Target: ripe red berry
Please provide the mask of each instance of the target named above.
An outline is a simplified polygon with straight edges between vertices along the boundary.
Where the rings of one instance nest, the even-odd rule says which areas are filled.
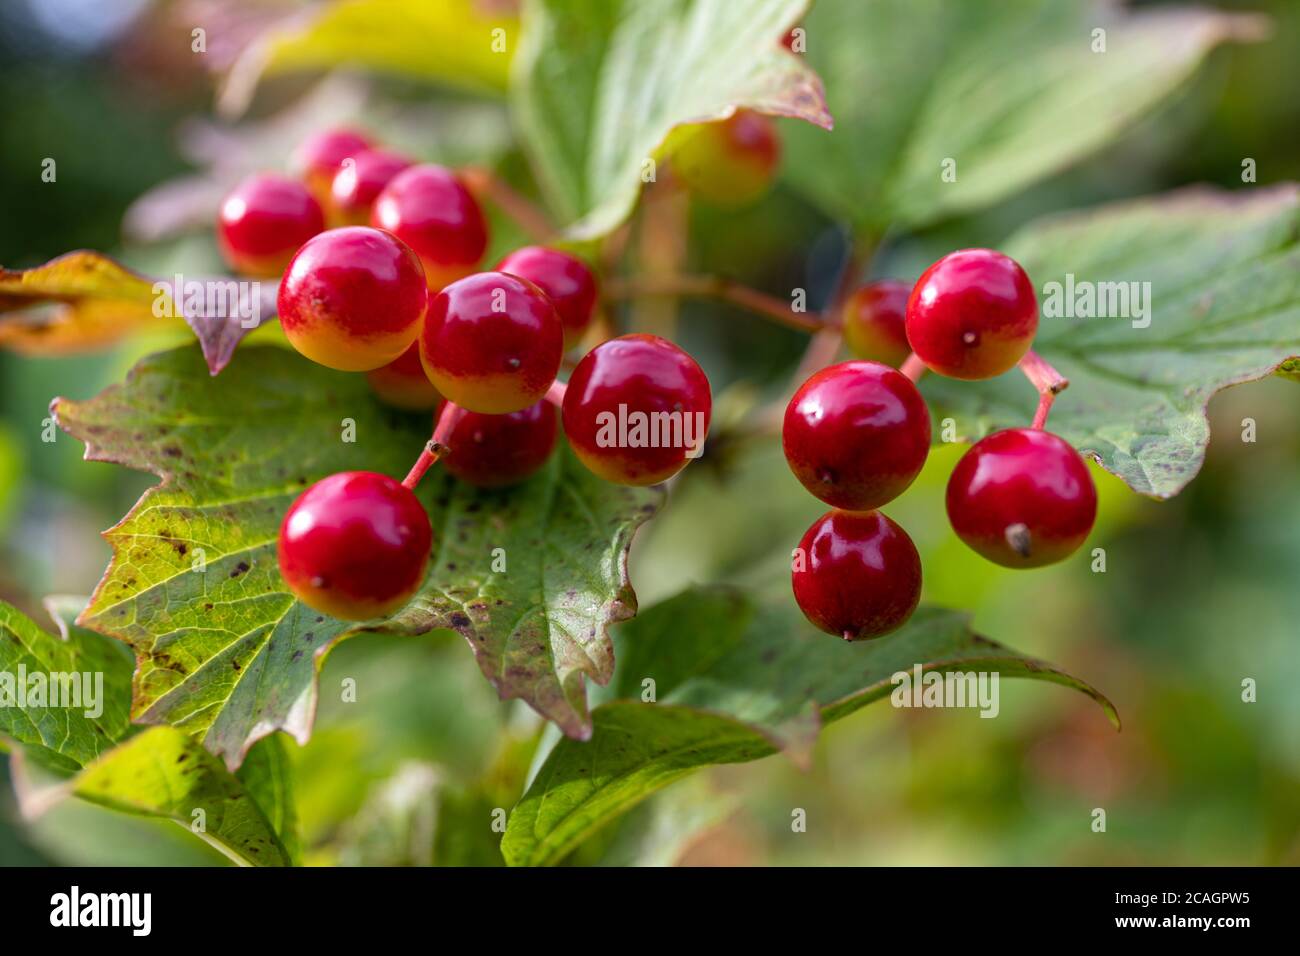
[[[379,194],[396,175],[412,165],[412,161],[398,154],[378,149],[364,151],[344,162],[332,180],[330,209],[341,224],[365,225],[369,223],[373,203]]]
[[[869,639],[893,631],[907,621],[919,603],[922,575],[919,555],[909,536],[900,526],[879,512],[857,513],[832,511],[817,519],[804,535],[793,560],[792,584],[796,602],[809,620],[820,629],[848,640]]]
[[[555,446],[558,427],[555,406],[543,399],[528,408],[502,415],[488,415],[457,408],[452,412],[454,419],[444,441],[450,449],[441,460],[448,471],[457,478],[477,487],[492,488],[516,484],[531,476],[545,464]]]
[[[364,620],[388,614],[404,606],[423,583],[432,541],[432,530],[425,510],[412,492],[390,477],[372,472],[347,472],[331,475],[308,488],[290,507],[280,528],[277,557],[282,577],[297,598],[314,609],[344,620]]]
[[[302,244],[325,228],[323,212],[318,202],[300,182],[272,174],[257,174],[244,179],[223,201],[219,210],[217,232],[218,245],[228,264],[237,272],[254,277],[277,278]]]
[[[924,465],[932,439],[928,410],[914,384],[898,371],[876,362],[849,361],[823,369],[809,378],[794,395],[787,408],[783,428],[783,448],[792,471],[812,494],[833,506],[848,511],[869,511],[889,502],[909,486]]]
[[[328,203],[333,179],[346,160],[350,159],[371,148],[370,141],[360,133],[350,129],[331,129],[314,134],[299,144],[292,157],[291,166],[296,175],[300,176],[322,203]]]
[[[475,198],[452,172],[440,166],[426,164],[411,167],[396,175],[378,195],[372,208],[370,225],[390,231],[412,247],[422,261],[430,288],[436,292],[454,280],[467,276],[476,268],[486,250],[488,242],[488,225]]]
[[[566,347],[572,347],[580,340],[594,314],[597,301],[597,284],[592,271],[581,259],[562,251],[540,246],[527,246],[508,255],[495,267],[499,271],[518,276],[535,284],[550,297],[563,323]]]
[[[727,207],[741,206],[757,200],[772,185],[780,159],[781,143],[774,122],[766,116],[750,110],[740,109],[724,120],[685,127],[673,137],[667,148],[673,172],[697,197],[712,204]]]
[[[711,393],[708,379],[697,363],[675,344],[653,335],[632,333],[599,344],[579,362],[568,382],[563,405],[563,426],[575,454],[591,471],[607,480],[623,484],[646,485],[661,482],[675,474],[702,451],[711,416]]]
[[[367,372],[366,377],[371,389],[384,403],[400,409],[414,411],[433,410],[441,404],[442,397],[428,379],[420,359],[418,342],[413,342],[399,357],[388,364]]]
[[[412,251],[388,233],[367,227],[345,227],[324,232],[305,243],[293,258],[278,291],[278,311],[285,334],[299,352],[322,365],[345,371],[365,371],[383,366],[398,357],[415,341],[429,298],[419,260]]]
[[[555,378],[563,356],[563,333],[560,320],[549,298],[531,282],[498,272],[482,272],[452,283],[432,298],[420,337],[421,360],[431,382],[445,398],[471,411],[498,415],[520,410],[542,399]]]
[[[956,465],[947,488],[947,510],[952,527],[968,546],[995,563],[1014,568],[1036,567],[1060,561],[1080,547],[1093,527],[1097,506],[1095,486],[1085,461],[1067,441],[1040,429],[1020,428],[993,433],[974,445]]]
[[[843,333],[847,345],[856,357],[883,363],[896,368],[901,366],[911,352],[906,331],[906,307],[912,286],[899,280],[886,279],[869,283],[858,288],[846,300],[842,314]]]
[[[989,249],[968,249],[951,253],[931,265],[916,283],[907,306],[906,330],[910,345],[927,367],[945,376],[968,380],[986,379],[1003,373],[1014,367],[1031,347],[1039,319],[1034,287],[1023,269],[1011,258]]]

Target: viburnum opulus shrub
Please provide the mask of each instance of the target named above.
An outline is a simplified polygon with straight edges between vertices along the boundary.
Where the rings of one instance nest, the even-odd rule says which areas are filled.
[[[93,252],[75,252],[29,271],[0,273],[0,342],[32,352],[104,344],[175,315],[199,340],[149,357],[95,398],[54,400],[56,422],[96,459],[155,474],[160,480],[107,534],[114,558],[86,606],[59,608],[63,640],[12,610],[0,610],[0,664],[54,660],[108,675],[108,707],[100,718],[0,709],[0,730],[29,761],[90,802],[185,822],[205,807],[208,839],[239,862],[282,865],[302,860],[294,817],[292,748],[310,739],[323,658],[347,636],[456,631],[500,697],[519,699],[559,730],[504,747],[481,790],[444,799],[437,860],[553,864],[656,790],[698,768],[784,752],[805,764],[821,726],[893,691],[896,673],[976,671],[1053,681],[1111,704],[1085,681],[971,631],[967,613],[922,603],[927,566],[889,506],[923,470],[934,442],[970,442],[939,502],[959,539],[988,561],[1014,569],[1097,560],[1088,543],[1099,505],[1091,460],[1142,495],[1171,497],[1196,475],[1208,441],[1205,404],[1219,388],[1283,371],[1300,350],[1296,189],[1288,184],[1183,191],[1045,219],[949,252],[915,275],[882,274],[879,254],[924,227],[998,203],[1110,143],[1181,87],[1216,44],[1257,35],[1258,21],[1202,9],[1123,10],[1086,0],[1031,4],[954,0],[932,17],[899,0],[609,0],[598,14],[575,0],[534,0],[521,16],[451,4],[434,31],[404,3],[375,9],[366,24],[388,42],[356,48],[348,62],[504,97],[491,111],[508,121],[509,142],[435,150],[382,108],[311,132],[235,182],[208,220],[233,279],[154,283]],[[778,190],[842,224],[849,238],[836,281],[779,295],[684,269],[685,209],[735,216],[771,200]],[[705,522],[737,514],[770,533],[789,580],[776,589],[705,580],[639,611],[628,561],[636,533],[695,481]],[[692,357],[657,304],[697,297],[807,336],[794,379],[734,401],[745,378]],[[328,4],[235,63],[220,100],[227,113],[244,108],[260,81],[292,66],[331,67],[346,51],[356,11]],[[805,506],[728,490],[727,475],[761,468],[825,510],[809,526]],[[1129,313],[1101,318],[1095,298],[1137,284]],[[212,286],[237,292],[214,306]]]

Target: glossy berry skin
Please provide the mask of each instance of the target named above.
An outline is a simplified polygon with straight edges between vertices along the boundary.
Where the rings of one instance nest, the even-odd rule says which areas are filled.
[[[530,281],[550,297],[563,323],[566,347],[572,347],[580,340],[595,312],[598,295],[597,285],[593,272],[581,259],[562,251],[540,246],[527,246],[507,255],[496,267],[497,271],[508,273]]]
[[[218,212],[217,239],[221,253],[233,270],[244,275],[260,278],[278,278],[299,247],[326,227],[320,204],[302,184],[294,180],[272,174],[257,174],[244,179],[223,201]]]
[[[1023,269],[1011,258],[989,249],[968,249],[951,253],[931,265],[921,276],[912,291],[907,308],[906,330],[910,345],[927,367],[945,376],[967,380],[986,379],[1013,369],[1031,347],[1038,325],[1038,309],[1033,286]]]
[[[670,161],[673,172],[697,198],[714,205],[733,208],[754,202],[770,189],[780,162],[781,144],[774,122],[766,116],[749,110],[739,109],[725,120],[689,126],[675,134],[669,145]]]
[[[307,242],[293,258],[278,290],[278,309],[282,327],[291,344],[303,355],[325,366],[346,371],[368,371],[395,361],[414,341],[427,308],[428,294],[420,264],[413,252],[389,234],[367,227],[345,227],[324,232]]]
[[[842,324],[845,341],[850,350],[857,358],[875,361],[897,368],[901,366],[911,352],[906,332],[906,307],[912,286],[897,280],[886,279],[869,283],[858,288],[846,300],[842,314]]]
[[[880,512],[854,513],[832,510],[813,523],[801,540],[793,562],[792,585],[796,601],[808,620],[825,632],[853,641],[882,636],[906,623],[917,606],[921,593],[922,571],[918,553],[907,532]]]
[[[562,408],[565,433],[575,454],[592,472],[609,481],[633,486],[660,483],[678,472],[702,450],[711,417],[711,391],[707,376],[691,356],[669,341],[649,334],[631,334],[612,339],[597,346],[579,362],[568,382]]]
[[[389,614],[406,604],[424,581],[432,542],[432,530],[425,510],[412,492],[390,477],[372,472],[347,472],[331,475],[308,488],[291,506],[281,524],[278,546],[280,574],[298,599],[314,609],[343,620],[365,620]]]
[[[932,436],[927,406],[912,382],[898,371],[876,362],[849,361],[823,369],[810,377],[791,399],[786,411],[783,428],[783,448],[792,471],[809,492],[834,507],[849,511],[870,511],[897,497],[912,483],[926,461]]]
[[[1084,460],[1070,444],[1059,437],[1039,429],[1021,428],[993,433],[974,445],[954,468],[947,489],[947,510],[952,527],[966,544],[990,561],[1012,568],[1030,568],[1055,563],[1069,556],[1083,544],[1094,524],[1097,507],[1096,488]]]
[[[333,216],[340,224],[364,225],[369,222],[373,204],[380,193],[396,175],[412,165],[411,160],[399,154],[377,149],[362,152],[344,162],[332,179],[330,208]]]
[[[469,484],[484,488],[504,487],[521,482],[535,473],[545,464],[555,446],[558,429],[556,409],[549,401],[543,400],[524,409],[504,415],[486,415],[457,408],[453,412],[454,420],[444,439],[450,450],[441,460],[446,469],[455,477]]]
[[[393,407],[410,411],[433,410],[441,404],[442,397],[428,379],[420,359],[418,342],[413,342],[398,358],[385,365],[367,372],[366,377],[371,389],[382,402]]]
[[[354,158],[371,147],[370,140],[357,131],[348,129],[332,129],[320,132],[308,137],[296,148],[291,160],[291,168],[306,184],[322,203],[328,203],[334,178],[346,160]]]
[[[422,261],[430,288],[436,292],[448,284],[473,272],[487,249],[488,225],[476,199],[452,172],[440,166],[424,164],[411,167],[396,175],[378,195],[371,210],[371,225],[391,232],[414,249]]]
[[[420,356],[428,378],[445,398],[471,411],[500,415],[524,409],[542,399],[558,373],[563,353],[563,333],[560,319],[550,300],[540,289],[523,279],[497,272],[481,272],[452,283],[432,298],[420,337]]]

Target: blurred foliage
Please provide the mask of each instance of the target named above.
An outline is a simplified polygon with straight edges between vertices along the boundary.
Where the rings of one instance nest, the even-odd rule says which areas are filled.
[[[926,602],[974,609],[976,629],[1085,677],[1113,698],[1126,724],[1117,736],[1085,698],[1029,682],[1004,682],[1001,719],[982,721],[974,714],[870,708],[826,730],[807,774],[780,756],[715,771],[672,788],[574,855],[579,863],[1300,864],[1300,663],[1295,622],[1300,618],[1300,408],[1293,383],[1275,379],[1227,390],[1210,403],[1212,439],[1203,472],[1171,502],[1146,501],[1098,472],[1103,509],[1092,545],[1107,548],[1107,573],[1091,574],[1082,562],[1017,574],[980,561],[954,539],[942,512],[942,485],[959,449],[938,448],[917,484],[887,510],[911,532],[925,562]],[[492,693],[460,640],[434,634],[420,639],[366,636],[344,643],[324,667],[318,731],[304,748],[291,745],[304,862],[497,862],[487,820],[519,794],[524,776],[555,737]],[[211,84],[191,57],[159,54],[160,22],[148,14],[125,34],[90,47],[70,45],[42,28],[27,3],[0,6],[0,265],[24,268],[76,247],[96,247],[140,268],[208,270],[217,262],[207,237],[151,248],[122,243],[121,217],[139,194],[199,164],[176,145],[179,122],[211,113]],[[996,242],[1039,214],[1200,182],[1239,187],[1242,158],[1256,159],[1261,184],[1300,177],[1293,132],[1300,127],[1300,5],[1291,0],[1219,0],[1221,9],[1266,11],[1275,23],[1271,41],[1219,51],[1174,105],[1145,119],[1101,154],[983,212],[945,221],[882,249],[871,271],[908,278],[951,247]],[[66,436],[41,440],[51,397],[89,398],[147,353],[176,341],[163,333],[94,357],[30,360],[0,353],[0,595],[40,620],[43,594],[89,594],[109,558],[98,533],[123,515],[151,479],[109,465],[80,462],[81,447]],[[636,542],[632,572],[644,608],[688,584],[728,579],[783,588],[789,543],[820,510],[812,498],[772,490],[793,481],[772,444],[738,457],[731,473],[707,460],[686,472],[667,511]],[[838,227],[782,186],[760,205],[737,213],[694,210],[688,268],[731,275],[778,294],[802,284],[814,308],[829,295],[845,246]],[[7,759],[0,758],[0,863],[223,864],[222,858],[177,826],[69,801],[31,825],[17,822]],[[678,334],[709,372],[718,395],[743,378],[762,393],[784,389],[804,342],[717,304],[685,305]],[[57,183],[40,182],[43,158],[58,158]],[[1241,703],[1242,679],[1258,681],[1258,703]],[[1091,832],[1093,808],[1107,809],[1107,833]],[[357,678],[357,702],[340,699],[343,678]],[[791,832],[793,809],[807,811],[807,833]],[[1256,421],[1257,442],[1241,441],[1243,419]],[[464,94],[443,93],[447,110],[466,107]],[[518,155],[499,167],[517,174]],[[264,111],[283,105],[274,90]]]

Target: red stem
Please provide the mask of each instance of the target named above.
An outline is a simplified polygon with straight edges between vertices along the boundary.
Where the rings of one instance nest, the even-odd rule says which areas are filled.
[[[1039,392],[1039,401],[1032,424],[1033,429],[1043,429],[1050,413],[1055,397],[1069,385],[1069,381],[1033,350],[1029,350],[1019,364],[1020,369]]]
[[[815,333],[825,329],[820,317],[795,312],[786,301],[751,288],[727,278],[717,276],[680,275],[640,277],[636,279],[612,279],[606,282],[603,293],[607,299],[613,300],[626,298],[688,296],[717,299],[745,309],[799,331]]]
[[[544,398],[558,408],[562,408],[565,395],[567,391],[567,384],[557,379],[556,379],[549,388]]]
[[[471,166],[462,168],[459,172],[460,178],[474,195],[495,205],[509,218],[513,220],[532,240],[545,243],[556,234],[556,230],[545,211],[514,189],[491,170],[484,167]]]
[[[447,400],[442,407],[431,437],[402,483],[407,489],[414,490],[429,468],[443,455],[451,450],[446,441],[449,433],[462,413],[462,408]]]
[[[920,379],[927,369],[923,361],[913,351],[900,367],[900,371],[914,383]]]

